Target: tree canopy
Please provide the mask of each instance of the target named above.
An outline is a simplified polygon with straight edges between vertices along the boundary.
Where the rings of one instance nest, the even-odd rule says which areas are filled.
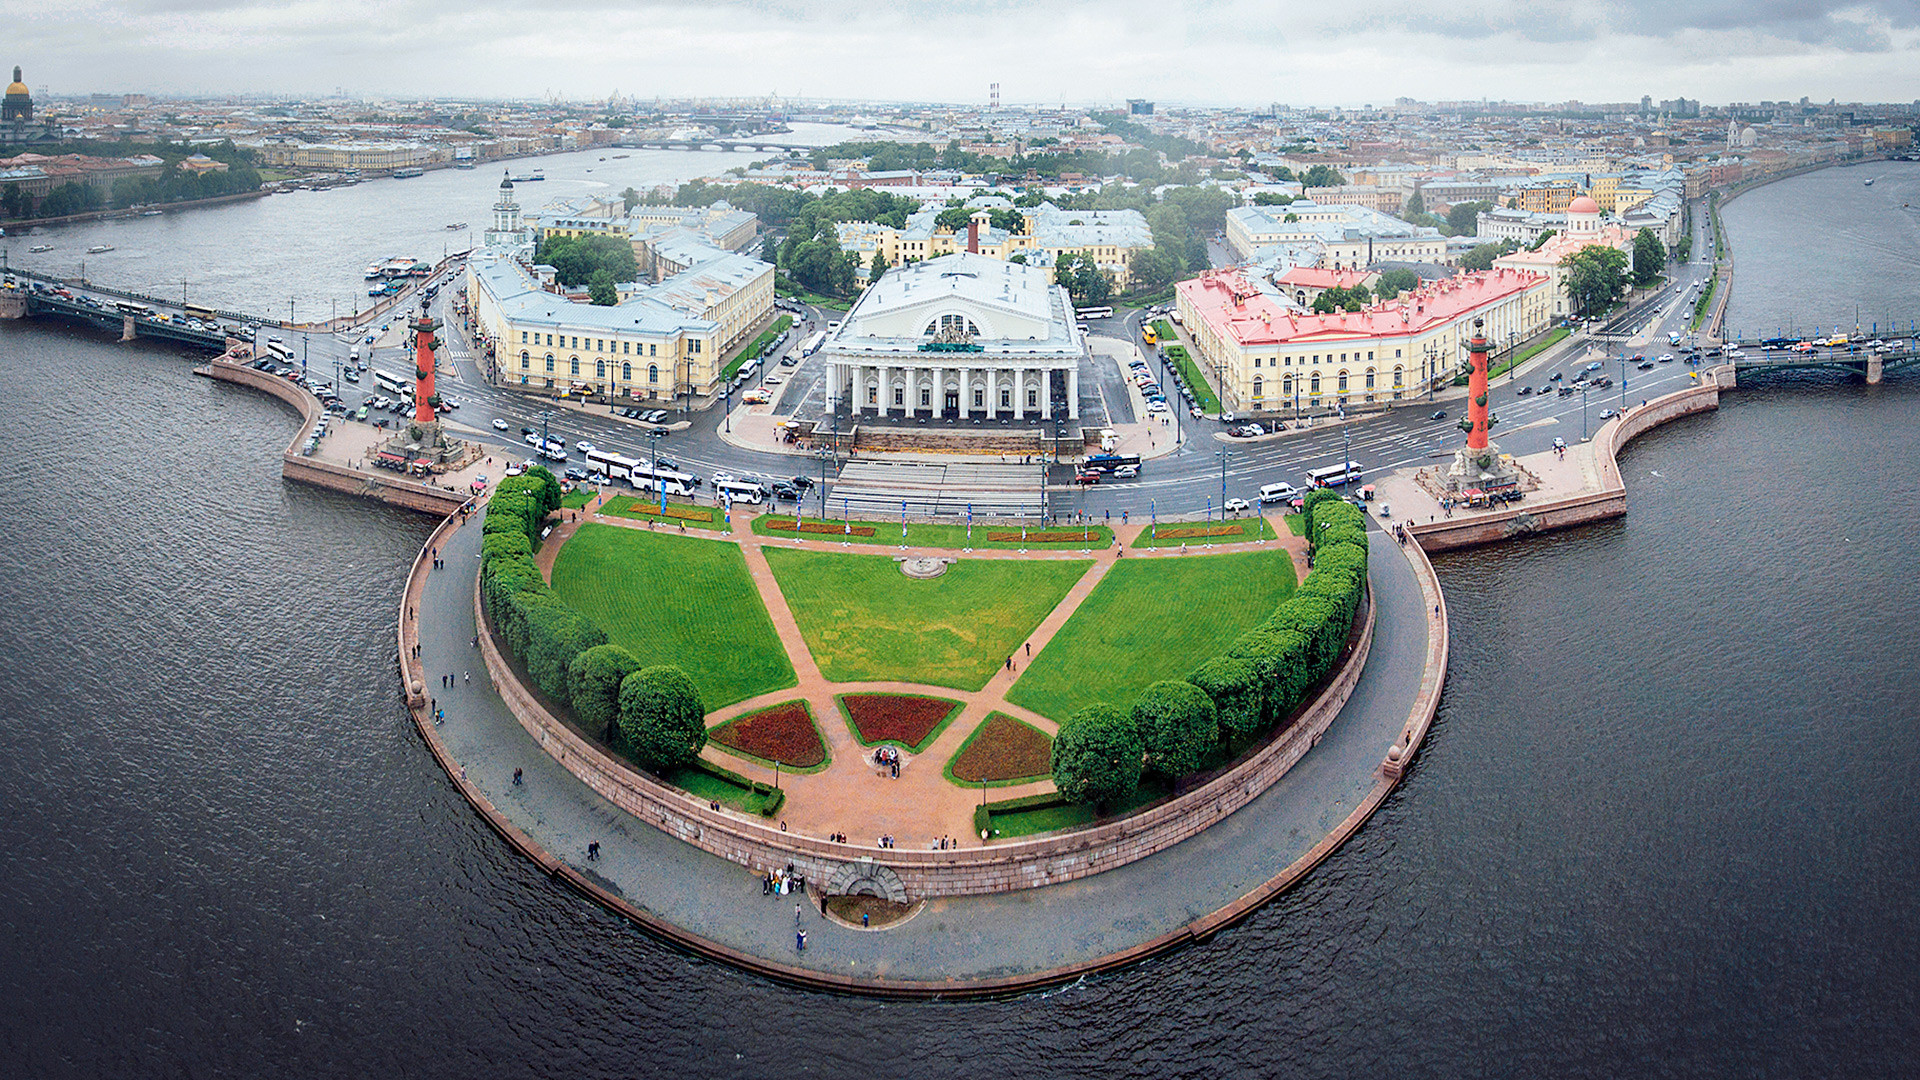
[[[1445,221],[1447,227],[1453,235],[1462,236],[1476,234],[1478,227],[1478,215],[1482,212],[1493,208],[1493,203],[1486,201],[1467,201],[1454,204],[1448,211]]]
[[[1625,253],[1605,245],[1588,245],[1562,259],[1565,285],[1576,310],[1583,313],[1594,313],[1604,310],[1619,294],[1625,284],[1628,258]]]
[[[1146,756],[1146,764],[1161,775],[1176,779],[1197,771],[1204,755],[1220,738],[1215,703],[1201,689],[1184,680],[1162,680],[1147,687],[1133,706],[1132,719]]]
[[[1076,712],[1060,730],[1053,743],[1052,770],[1059,795],[1071,801],[1110,807],[1130,797],[1136,791],[1143,766],[1143,746],[1132,718],[1110,705],[1093,705]]]
[[[1376,296],[1383,299],[1396,297],[1400,294],[1418,288],[1420,278],[1412,270],[1400,267],[1396,267],[1380,271],[1373,290]]]
[[[1658,277],[1666,261],[1665,247],[1656,235],[1648,228],[1642,228],[1635,237],[1632,253],[1632,272],[1634,283],[1643,286],[1652,284]]]
[[[705,712],[697,687],[682,669],[668,665],[648,667],[627,675],[619,687],[619,728],[637,760],[649,768],[664,772],[693,762],[706,743]]]
[[[1312,305],[1312,311],[1321,314],[1330,314],[1343,310],[1351,312],[1360,311],[1372,302],[1373,297],[1365,284],[1357,284],[1351,288],[1336,286],[1326,289],[1317,297]]]
[[[539,243],[535,253],[536,263],[554,266],[559,283],[571,288],[589,282],[597,271],[605,270],[615,282],[631,282],[639,278],[639,268],[630,243],[622,237],[605,234],[592,234],[575,237],[551,236]]]

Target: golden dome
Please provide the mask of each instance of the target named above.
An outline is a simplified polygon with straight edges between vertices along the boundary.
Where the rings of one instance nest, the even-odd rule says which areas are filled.
[[[25,84],[16,81],[10,84],[6,89],[5,96],[9,97],[13,97],[17,96],[22,97],[30,96],[29,88]]]

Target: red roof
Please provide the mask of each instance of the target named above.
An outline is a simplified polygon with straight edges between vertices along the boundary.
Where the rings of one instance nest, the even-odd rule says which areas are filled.
[[[1393,301],[1375,304],[1360,312],[1341,312],[1329,315],[1301,314],[1254,288],[1241,270],[1209,272],[1175,287],[1220,340],[1246,346],[1340,342],[1404,336],[1453,321],[1469,312],[1521,292],[1547,279],[1544,275],[1502,267],[1429,283]]]
[[[1295,267],[1277,279],[1277,284],[1307,288],[1324,289],[1336,287],[1349,289],[1368,278],[1369,272],[1359,270],[1340,270],[1306,267]]]

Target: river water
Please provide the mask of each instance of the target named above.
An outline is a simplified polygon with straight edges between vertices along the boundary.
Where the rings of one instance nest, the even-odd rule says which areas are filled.
[[[1920,992],[1915,897],[1920,596],[1906,538],[1919,513],[1920,380],[1897,375],[1877,388],[1819,376],[1728,394],[1722,410],[1648,435],[1623,460],[1633,506],[1626,520],[1443,559],[1456,650],[1438,724],[1408,780],[1368,826],[1301,886],[1212,942],[1112,975],[1010,1002],[893,1005],[795,991],[672,952],[549,882],[480,824],[417,741],[399,705],[392,658],[395,597],[426,520],[280,480],[276,458],[295,421],[275,402],[190,376],[176,353],[44,324],[0,323],[0,467],[16,478],[11,512],[0,514],[0,615],[14,663],[0,687],[0,984],[8,988],[0,1029],[9,1075],[44,1077],[827,1075],[1215,1077],[1245,1075],[1737,1076],[1896,1075],[1910,1070]],[[1835,296],[1912,289],[1908,253],[1830,246],[1830,207],[1793,196],[1819,174],[1744,196],[1729,211],[1744,287],[1772,272],[1786,305],[1814,266],[1845,279]]]

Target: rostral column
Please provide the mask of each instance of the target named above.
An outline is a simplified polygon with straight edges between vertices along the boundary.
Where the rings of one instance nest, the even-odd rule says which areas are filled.
[[[1465,428],[1468,437],[1466,447],[1456,452],[1455,460],[1445,473],[1446,486],[1454,493],[1475,489],[1491,489],[1512,486],[1515,481],[1514,469],[1502,460],[1499,447],[1490,440],[1489,431],[1494,419],[1490,410],[1487,341],[1483,331],[1484,320],[1475,318],[1474,334],[1469,343],[1470,359],[1469,390]]]
[[[435,391],[434,335],[441,324],[428,315],[423,304],[419,317],[410,325],[415,335],[415,368],[416,380],[414,421],[421,424],[430,424],[438,418],[433,403]]]

